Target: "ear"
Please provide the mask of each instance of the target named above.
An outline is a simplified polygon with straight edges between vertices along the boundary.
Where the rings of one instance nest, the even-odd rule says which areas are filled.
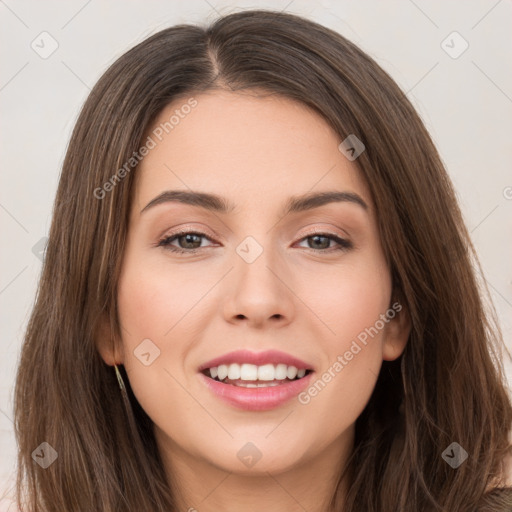
[[[105,313],[100,320],[95,338],[96,347],[100,355],[107,365],[112,366],[115,364],[122,364],[124,361],[124,354],[122,344],[119,339],[116,338],[110,324],[110,320]]]
[[[397,301],[388,309],[388,316],[389,320],[384,330],[382,350],[383,354],[383,360],[391,361],[397,359],[403,352],[407,343],[411,329],[411,322],[409,313],[405,306]]]

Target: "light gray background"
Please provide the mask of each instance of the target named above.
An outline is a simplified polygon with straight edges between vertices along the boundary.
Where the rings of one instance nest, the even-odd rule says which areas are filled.
[[[48,233],[52,206],[64,153],[78,112],[92,86],[111,63],[124,52],[156,31],[175,24],[211,21],[221,14],[258,7],[276,9],[307,16],[343,34],[375,58],[399,83],[418,110],[433,137],[455,185],[464,215],[483,265],[484,272],[509,350],[512,346],[512,274],[511,270],[512,178],[512,70],[509,63],[512,55],[511,0],[433,1],[420,0],[370,1],[263,1],[257,2],[198,0],[184,2],[172,1],[26,1],[0,0],[0,52],[2,63],[0,74],[0,111],[2,118],[0,212],[2,249],[0,257],[0,323],[2,327],[0,371],[0,512],[9,508],[16,451],[12,420],[12,391],[18,355],[42,263],[31,249]],[[57,50],[45,60],[31,48],[32,41],[41,51],[50,49],[50,39],[39,35],[46,30],[58,44]],[[457,58],[452,58],[462,47],[463,41],[449,34],[456,30],[470,46]],[[512,383],[512,365],[505,355],[508,380]]]

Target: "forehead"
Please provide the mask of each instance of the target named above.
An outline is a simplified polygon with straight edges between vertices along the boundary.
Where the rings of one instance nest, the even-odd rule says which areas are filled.
[[[271,96],[253,91],[240,93],[221,91],[213,91],[176,99],[162,111],[147,132],[146,137],[151,137],[155,144],[138,166],[134,206],[139,211],[155,196],[168,189],[201,190],[232,198],[232,202],[248,204],[281,204],[285,198],[318,190],[339,190],[355,192],[371,203],[367,188],[355,164],[347,160],[338,149],[341,139],[321,116],[303,104],[281,96]]]

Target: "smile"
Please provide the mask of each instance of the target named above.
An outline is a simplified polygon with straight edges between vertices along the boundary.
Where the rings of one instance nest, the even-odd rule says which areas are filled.
[[[233,363],[228,365],[224,364],[217,367],[213,367],[203,370],[203,374],[219,382],[236,386],[250,388],[257,388],[278,386],[292,381],[301,379],[312,370],[300,369],[294,366],[289,366],[285,364],[268,364],[259,366],[247,363],[243,364]]]

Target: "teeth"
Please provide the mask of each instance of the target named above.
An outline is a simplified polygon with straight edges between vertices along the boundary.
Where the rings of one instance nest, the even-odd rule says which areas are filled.
[[[298,369],[294,366],[288,366],[285,364],[268,364],[260,366],[245,363],[243,364],[233,363],[228,365],[223,364],[209,369],[211,378],[215,379],[217,377],[219,381],[223,381],[226,377],[231,380],[255,381],[259,380],[268,382],[278,380],[301,378],[306,375],[306,369]],[[240,384],[245,387],[263,387],[268,384],[248,384]]]
[[[228,366],[226,365],[221,365],[219,366],[218,367],[218,379],[221,381],[225,379],[227,377],[228,373]]]
[[[268,365],[259,366],[258,369],[258,380],[271,381],[275,379],[275,373],[276,373],[274,365],[270,364],[266,364]]]
[[[232,380],[240,379],[241,374],[240,369],[240,365],[235,363],[234,364],[230,364],[228,367],[228,377],[231,381]]]
[[[249,380],[253,381],[258,379],[258,368],[256,365],[250,364],[242,364],[241,367],[240,378],[243,380]]]
[[[287,365],[283,364],[278,364],[275,368],[275,379],[278,380],[283,380],[287,378]]]
[[[294,379],[297,375],[298,370],[297,369],[295,366],[290,366],[288,367],[287,368],[287,378],[290,379]]]
[[[233,384],[239,387],[253,388],[272,387],[277,386],[280,384],[276,382],[260,383],[243,382],[239,382],[235,384]]]

